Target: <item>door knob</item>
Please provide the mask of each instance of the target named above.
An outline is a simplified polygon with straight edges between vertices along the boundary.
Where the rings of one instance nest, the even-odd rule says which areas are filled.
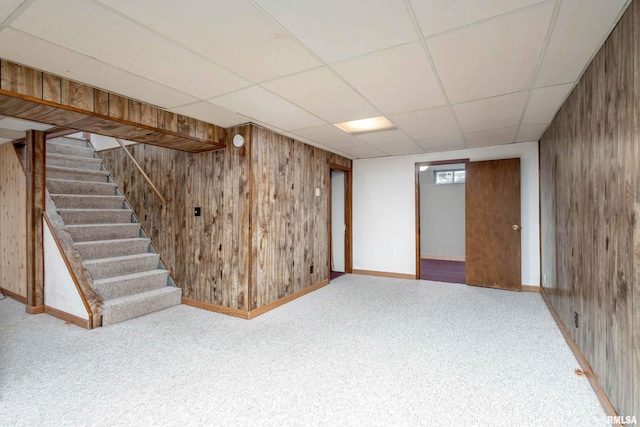
[[[515,223],[512,227],[512,228],[514,231],[518,231],[520,228],[520,226],[519,225],[515,225]]]

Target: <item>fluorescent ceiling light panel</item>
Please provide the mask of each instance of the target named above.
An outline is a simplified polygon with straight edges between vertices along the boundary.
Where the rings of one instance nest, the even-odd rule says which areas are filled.
[[[396,129],[395,125],[383,116],[369,118],[339,123],[333,125],[344,131],[351,134],[359,134],[387,130]]]

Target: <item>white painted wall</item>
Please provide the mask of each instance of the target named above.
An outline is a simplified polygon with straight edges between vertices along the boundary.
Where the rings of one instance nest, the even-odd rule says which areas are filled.
[[[332,227],[332,259],[333,263],[332,267],[332,271],[345,272],[345,207],[344,203],[345,195],[345,173],[342,171],[334,171],[331,171],[331,189]]]
[[[522,284],[538,286],[540,281],[539,233],[538,154],[537,141],[491,147],[406,156],[353,160],[353,268],[357,269],[410,274],[415,274],[415,162],[468,158],[472,161],[512,158],[521,158],[521,223],[523,227],[521,243]]]
[[[92,133],[90,137],[91,142],[96,151],[100,151],[115,148],[119,148],[120,146],[115,138],[110,137],[101,135],[94,134]],[[126,140],[121,140],[125,146],[130,145],[136,144],[138,143]]]
[[[434,185],[434,171],[443,170],[465,170],[464,164],[451,164],[447,165],[430,166],[427,170],[420,172],[420,225],[421,255],[461,259],[465,259],[465,184]]]
[[[88,313],[56,243],[55,242],[50,229],[46,221],[43,221],[44,237],[44,273],[45,277],[44,290],[44,301],[45,305],[73,315],[86,320],[89,319]]]

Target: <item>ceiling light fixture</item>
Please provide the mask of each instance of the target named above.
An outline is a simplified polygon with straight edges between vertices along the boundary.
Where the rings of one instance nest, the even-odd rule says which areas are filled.
[[[396,129],[396,127],[384,116],[363,119],[334,124],[333,125],[346,132],[354,135],[373,132]]]

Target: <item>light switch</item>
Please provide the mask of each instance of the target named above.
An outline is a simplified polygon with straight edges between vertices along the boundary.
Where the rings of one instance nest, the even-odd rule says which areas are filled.
[[[316,198],[317,197],[321,196],[320,195],[320,188],[316,188],[315,191]]]

